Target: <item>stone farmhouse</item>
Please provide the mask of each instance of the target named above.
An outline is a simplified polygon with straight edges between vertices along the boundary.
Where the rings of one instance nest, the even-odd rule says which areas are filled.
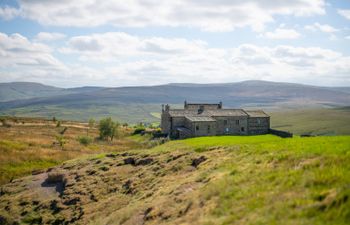
[[[223,108],[222,101],[218,104],[199,104],[187,103],[185,100],[184,105],[184,109],[171,109],[169,105],[162,105],[161,125],[162,133],[171,137],[180,139],[192,137],[204,136],[227,135],[250,135],[265,134],[269,132],[270,124],[270,116],[261,110],[226,109]]]

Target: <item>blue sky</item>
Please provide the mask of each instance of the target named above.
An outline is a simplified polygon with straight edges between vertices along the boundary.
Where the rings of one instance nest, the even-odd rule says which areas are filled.
[[[172,1],[138,0],[123,1],[71,0],[52,1],[46,0],[21,0],[17,1],[1,0],[0,5],[0,82],[29,81],[64,87],[70,87],[90,85],[99,86],[120,86],[153,85],[176,82],[213,83],[249,80],[266,80],[282,82],[291,82],[327,86],[350,86],[350,1],[296,0],[249,0],[245,1],[231,0],[176,0]]]

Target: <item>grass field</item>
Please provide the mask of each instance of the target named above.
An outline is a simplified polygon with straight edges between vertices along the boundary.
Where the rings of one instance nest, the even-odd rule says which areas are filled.
[[[216,166],[207,167],[203,172],[199,174],[200,180],[211,180],[200,191],[198,198],[210,205],[209,213],[199,220],[204,224],[278,224],[297,224],[348,224],[350,220],[350,136],[323,137],[303,138],[297,137],[289,139],[284,139],[269,135],[250,137],[208,137],[189,139],[166,144],[152,150],[156,152],[170,152],[176,150],[192,151],[206,155]],[[218,158],[210,157],[211,153],[222,155]]]
[[[145,146],[145,140],[134,140],[128,137],[122,137],[111,142],[97,141],[98,133],[97,127],[89,130],[87,124],[77,122],[65,121],[61,123],[61,127],[56,127],[56,123],[47,120],[24,118],[15,118],[16,122],[9,120],[12,125],[9,127],[0,126],[0,184],[3,184],[13,179],[24,175],[28,175],[35,171],[48,168],[59,164],[67,160],[89,154],[95,154],[103,152],[120,151],[130,149],[141,148]],[[68,128],[64,135],[65,143],[63,149],[58,145],[56,137],[66,127]],[[88,136],[96,140],[86,146],[77,141],[79,136]]]
[[[3,194],[0,199],[0,215],[8,221],[26,222],[41,221],[45,223],[77,221],[82,224],[291,224],[314,224],[350,224],[350,136],[326,136],[302,138],[298,137],[284,139],[270,135],[244,137],[237,136],[205,137],[174,141],[149,149],[128,150],[111,154],[101,154],[68,161],[53,170],[66,175],[66,187],[61,197],[50,193],[43,186],[33,186],[44,178],[40,175],[20,179],[2,187]],[[144,141],[135,136],[134,141]],[[32,185],[32,189],[26,189],[27,185]],[[50,208],[53,201],[57,206]],[[18,145],[18,152],[24,146]]]
[[[296,134],[303,134],[326,135],[350,135],[350,108],[346,108],[330,109],[322,108],[324,109],[314,109],[294,110],[282,111],[270,112],[271,120],[271,127],[292,132]]]

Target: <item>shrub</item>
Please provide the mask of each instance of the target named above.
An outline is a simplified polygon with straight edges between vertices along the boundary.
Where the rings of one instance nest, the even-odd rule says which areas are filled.
[[[87,136],[82,136],[78,137],[78,139],[79,143],[86,146],[92,143],[92,141],[93,141],[91,137]]]
[[[60,127],[61,125],[61,121],[58,121],[56,125],[56,127]]]
[[[56,139],[60,147],[63,148],[65,143],[66,143],[66,141],[62,135],[58,135],[57,134]]]
[[[110,117],[100,120],[99,126],[100,138],[102,139],[106,139],[110,138],[111,140],[112,141],[114,137],[118,136],[119,134],[119,123],[112,120],[111,117]]]
[[[144,132],[145,131],[145,127],[136,127],[133,133],[135,135],[136,134],[140,134]]]

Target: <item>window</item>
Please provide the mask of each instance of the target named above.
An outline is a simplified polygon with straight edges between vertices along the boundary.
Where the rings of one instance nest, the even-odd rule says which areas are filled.
[[[245,129],[243,128],[245,127],[241,127],[241,132],[244,132]]]
[[[199,130],[199,126],[197,124],[196,126],[196,130],[198,131]]]
[[[257,122],[260,126],[261,123],[260,119],[257,119]]]
[[[224,125],[227,125],[228,123],[228,121],[226,120],[224,120]]]
[[[239,125],[239,120],[236,120],[236,125]]]
[[[210,131],[210,125],[208,125],[207,132],[209,135]]]

